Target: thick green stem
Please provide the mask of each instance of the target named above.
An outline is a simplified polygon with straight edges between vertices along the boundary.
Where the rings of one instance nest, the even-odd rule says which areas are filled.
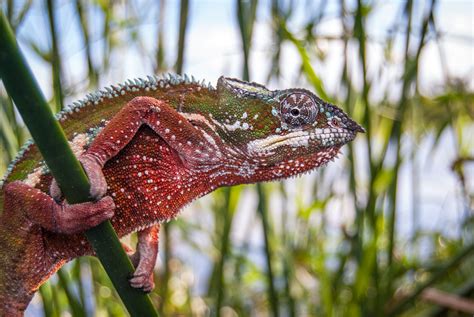
[[[0,75],[7,91],[14,101],[22,117],[52,174],[58,182],[65,196],[70,203],[86,202],[89,198],[89,185],[88,180],[81,166],[75,157],[59,124],[55,119],[48,105],[17,44],[13,33],[4,15],[0,12]],[[127,278],[133,273],[133,267],[109,221],[87,231],[86,235],[102,264],[107,272],[122,300],[132,316],[158,316],[150,300],[142,291],[132,288],[129,284]]]

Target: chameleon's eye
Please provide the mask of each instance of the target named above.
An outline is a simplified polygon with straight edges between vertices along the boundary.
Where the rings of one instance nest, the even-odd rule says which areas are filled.
[[[305,125],[314,123],[315,120],[318,113],[318,108],[315,102],[311,97],[306,94],[301,92],[297,92],[289,95],[281,101],[280,105],[280,109],[283,121],[292,127],[297,127]]]

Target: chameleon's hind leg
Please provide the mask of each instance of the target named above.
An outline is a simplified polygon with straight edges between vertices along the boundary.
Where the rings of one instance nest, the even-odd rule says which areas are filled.
[[[154,288],[153,270],[155,265],[158,252],[159,236],[159,230],[160,224],[138,231],[138,241],[135,253],[131,255],[131,259],[136,269],[133,275],[130,279],[131,286],[135,288],[140,288],[147,292],[151,292]]]
[[[110,197],[105,197],[98,201],[71,205],[64,203],[59,204],[48,195],[37,189],[19,181],[15,181],[4,185],[4,209],[0,219],[0,316],[21,316],[37,289],[58,269],[67,261],[63,255],[75,249],[55,249],[45,237],[50,236],[52,232],[67,234],[83,231],[96,225],[113,216],[115,207],[113,201]],[[67,235],[63,235],[63,239],[67,239]]]
[[[22,211],[26,218],[32,222],[50,231],[59,233],[70,234],[84,231],[97,225],[106,220],[111,218],[114,214],[115,205],[111,197],[107,196],[96,202],[86,202],[78,204],[69,204],[65,201],[61,203],[56,202],[53,198],[39,190],[19,181],[16,181],[5,185],[5,203],[6,209]]]

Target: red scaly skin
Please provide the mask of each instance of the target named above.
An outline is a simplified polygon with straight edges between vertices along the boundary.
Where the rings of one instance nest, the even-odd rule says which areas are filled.
[[[325,104],[307,91],[301,90],[272,92],[259,85],[221,77],[217,91],[208,93],[219,102],[209,114],[185,111],[184,95],[179,101],[178,110],[166,101],[148,97],[137,97],[128,102],[108,123],[79,158],[91,182],[91,195],[97,202],[69,205],[61,199],[61,192],[49,174],[42,174],[36,188],[19,181],[8,182],[4,187],[4,211],[0,219],[0,301],[0,316],[21,316],[37,288],[66,262],[78,256],[93,254],[82,232],[109,218],[120,237],[138,230],[138,243],[136,252],[129,255],[137,268],[130,282],[133,287],[140,288],[147,292],[153,289],[153,268],[157,257],[159,224],[174,218],[183,206],[221,186],[275,180],[299,174],[325,164],[337,155],[341,146],[354,138],[360,127],[334,106]],[[222,106],[230,104],[243,107],[242,113],[228,115]],[[255,109],[246,106],[264,106],[267,102],[269,107],[260,109],[255,115]],[[253,117],[252,126],[247,123],[248,112]],[[280,114],[274,112],[277,105],[281,106]],[[50,185],[50,196],[45,193]],[[259,112],[263,117],[257,120]],[[266,101],[255,100],[261,97]]]

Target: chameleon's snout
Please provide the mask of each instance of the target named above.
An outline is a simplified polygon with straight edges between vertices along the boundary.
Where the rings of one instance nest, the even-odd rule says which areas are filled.
[[[361,132],[359,133],[364,133],[367,131],[364,128],[354,121],[352,121],[353,123],[352,127],[351,127],[354,132],[358,133]]]
[[[343,119],[345,128],[346,128],[355,134],[361,132],[359,133],[364,133],[366,132],[365,129],[354,120],[345,114],[344,113]]]

